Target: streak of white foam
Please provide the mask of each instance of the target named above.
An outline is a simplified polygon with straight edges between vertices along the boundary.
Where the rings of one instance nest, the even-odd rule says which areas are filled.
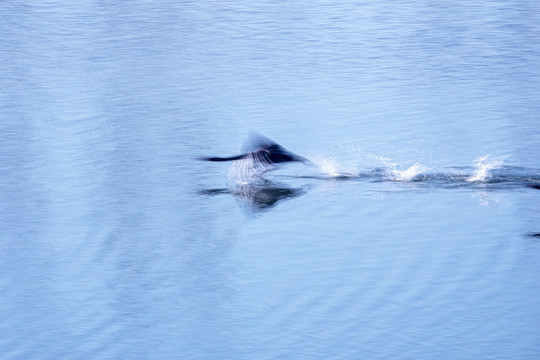
[[[504,160],[509,156],[494,157],[490,157],[490,155],[487,155],[476,158],[473,162],[475,169],[474,173],[467,178],[466,181],[471,182],[481,182],[492,176],[491,170],[500,169],[504,163]]]
[[[330,177],[351,177],[358,176],[358,171],[356,167],[352,166],[348,166],[339,162],[335,159],[330,157],[322,157],[318,156],[320,157],[315,157],[312,161],[318,168],[319,172]]]
[[[424,172],[428,171],[430,168],[419,163],[416,163],[404,170],[397,169],[395,168],[391,170],[391,176],[393,180],[402,181],[411,181],[417,178],[417,176]]]

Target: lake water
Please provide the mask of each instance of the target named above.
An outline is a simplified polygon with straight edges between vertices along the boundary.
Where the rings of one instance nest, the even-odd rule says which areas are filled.
[[[535,359],[540,357],[540,189],[540,128],[540,3],[529,1],[370,1],[358,2],[192,1],[68,2],[52,0],[35,2],[4,0],[0,5],[0,293],[0,359]],[[251,130],[262,133],[291,151],[311,159],[313,165],[291,164],[263,175],[267,182],[238,182],[228,176],[230,163],[201,162],[198,157],[237,155]]]

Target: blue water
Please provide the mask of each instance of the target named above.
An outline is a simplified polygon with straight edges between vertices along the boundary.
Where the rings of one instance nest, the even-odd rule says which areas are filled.
[[[32,2],[4,0],[0,6],[0,359],[535,359],[540,357],[540,189],[540,108],[540,5],[533,1],[393,1],[389,2],[229,1]],[[196,161],[200,157],[237,155],[250,131],[257,131],[312,161],[313,165],[293,164],[264,174],[265,182],[240,182],[228,175],[230,164]]]

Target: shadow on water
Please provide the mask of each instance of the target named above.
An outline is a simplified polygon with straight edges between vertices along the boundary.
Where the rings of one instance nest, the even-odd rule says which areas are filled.
[[[274,207],[284,200],[295,198],[305,194],[309,190],[309,186],[295,187],[290,187],[284,184],[271,181],[265,179],[264,181],[251,184],[251,183],[234,184],[227,188],[210,189],[199,191],[201,195],[213,196],[225,194],[230,194],[242,202],[245,207],[257,212],[266,210]]]

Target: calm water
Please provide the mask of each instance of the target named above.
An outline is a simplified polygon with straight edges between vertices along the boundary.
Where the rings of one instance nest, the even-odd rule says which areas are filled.
[[[529,185],[540,185],[540,5],[533,1],[463,1],[321,2],[226,1],[36,2],[7,0],[0,3],[0,320],[0,359],[534,359],[540,357],[540,191]],[[265,134],[290,150],[313,160],[314,166],[295,165],[265,174],[267,183],[240,184],[227,177],[230,164],[199,162],[196,157],[236,155],[250,130]]]

